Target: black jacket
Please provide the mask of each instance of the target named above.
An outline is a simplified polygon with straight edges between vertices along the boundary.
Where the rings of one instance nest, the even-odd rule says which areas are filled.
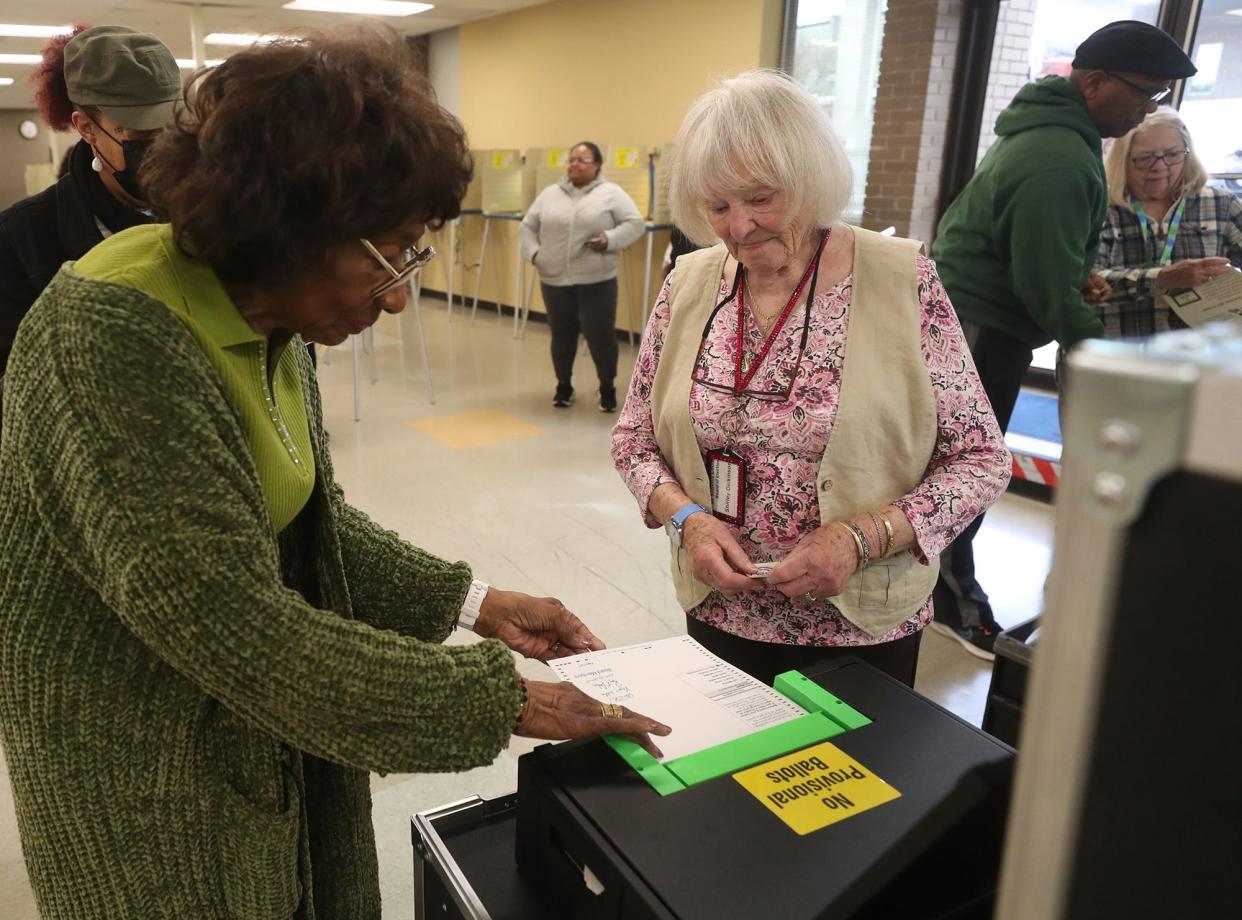
[[[88,144],[81,140],[70,154],[69,171],[54,185],[35,195],[20,201],[0,214],[0,378],[4,372],[18,326],[34,302],[64,262],[78,259],[104,238],[95,217],[113,233],[152,220],[144,213],[126,207],[112,197],[90,165],[93,154]]]

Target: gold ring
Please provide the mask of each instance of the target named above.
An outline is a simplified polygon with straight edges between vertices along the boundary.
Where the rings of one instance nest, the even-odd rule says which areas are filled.
[[[602,704],[601,707],[603,717],[608,718],[619,719],[623,717],[622,709],[619,705],[613,704]]]

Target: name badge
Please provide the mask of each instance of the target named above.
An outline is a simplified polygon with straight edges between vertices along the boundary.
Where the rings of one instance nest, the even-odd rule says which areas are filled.
[[[712,507],[715,516],[727,522],[740,526],[744,521],[746,473],[746,461],[729,451],[713,450],[706,455],[709,475]]]

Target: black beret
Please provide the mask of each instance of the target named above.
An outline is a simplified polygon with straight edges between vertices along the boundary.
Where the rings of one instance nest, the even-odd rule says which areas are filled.
[[[1143,74],[1154,78],[1171,80],[1196,75],[1197,69],[1179,45],[1165,32],[1149,24],[1131,20],[1111,22],[1097,30],[1078,46],[1072,65],[1074,69],[1114,71]]]

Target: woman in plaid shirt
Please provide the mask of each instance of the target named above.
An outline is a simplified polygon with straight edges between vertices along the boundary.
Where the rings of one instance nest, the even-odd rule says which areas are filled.
[[[1096,304],[1109,338],[1144,336],[1185,326],[1162,299],[1166,291],[1195,287],[1235,266],[1242,266],[1242,203],[1226,190],[1206,187],[1207,173],[1194,152],[1189,132],[1176,111],[1163,107],[1147,117],[1144,122],[1114,143],[1105,160],[1110,200],[1108,219],[1102,232],[1096,270],[1112,291]]]

